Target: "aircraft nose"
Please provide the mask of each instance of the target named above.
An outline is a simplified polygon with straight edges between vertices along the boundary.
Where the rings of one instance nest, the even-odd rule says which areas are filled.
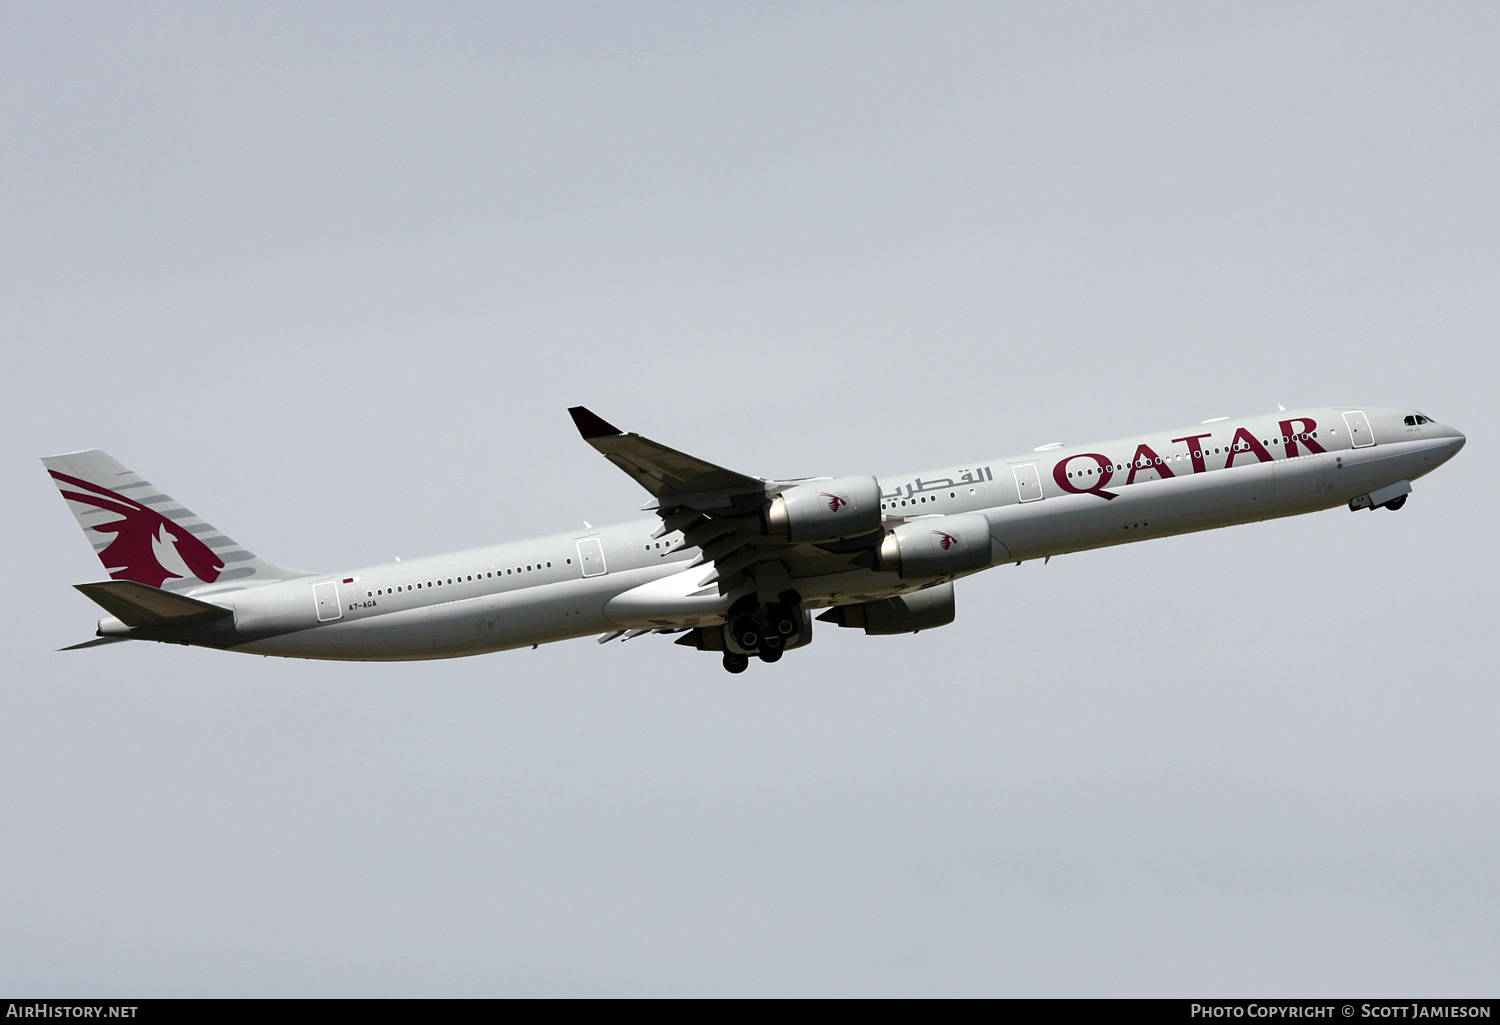
[[[1444,440],[1445,451],[1442,457],[1443,462],[1450,459],[1460,451],[1466,443],[1466,437],[1460,432],[1452,428],[1448,428],[1449,435]]]

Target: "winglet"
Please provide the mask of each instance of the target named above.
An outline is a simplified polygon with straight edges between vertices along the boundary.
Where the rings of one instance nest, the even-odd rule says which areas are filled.
[[[620,436],[624,433],[583,406],[574,406],[568,410],[583,439],[587,440],[602,437]]]

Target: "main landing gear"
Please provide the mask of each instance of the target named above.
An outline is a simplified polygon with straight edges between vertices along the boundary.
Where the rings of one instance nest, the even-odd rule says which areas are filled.
[[[784,639],[775,635],[771,635],[762,640],[758,655],[762,661],[769,664],[779,661],[784,653]]]
[[[725,670],[733,674],[738,674],[743,672],[748,668],[750,656],[726,651],[722,660]],[[763,648],[757,652],[760,659],[767,663],[773,663],[779,660],[784,652],[780,649]]]
[[[808,629],[807,618],[802,610],[800,596],[793,592],[786,592],[777,602],[761,605],[751,597],[736,603],[723,629],[724,668],[733,675],[745,671],[752,655],[769,664],[780,660],[788,647],[805,642],[804,635]]]
[[[724,625],[695,627],[683,634],[675,643],[700,650],[721,652],[724,669],[731,674],[744,673],[753,656],[768,664],[778,662],[788,650],[810,643],[812,624],[802,606],[801,596],[794,589],[780,592],[775,602],[761,603],[754,594],[744,596],[730,607]]]

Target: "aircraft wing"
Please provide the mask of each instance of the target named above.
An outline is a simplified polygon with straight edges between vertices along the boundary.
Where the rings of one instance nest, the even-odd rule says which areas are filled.
[[[734,472],[660,444],[637,434],[623,432],[584,407],[579,406],[568,409],[584,440],[637,481],[657,500],[656,507],[663,512],[685,506],[706,510],[736,508],[746,512],[757,511],[766,504],[767,481]]]
[[[701,582],[705,586],[717,582],[722,592],[734,587],[748,570],[763,562],[794,562],[794,557],[845,560],[848,556],[834,556],[835,547],[799,546],[779,537],[767,536],[761,517],[775,496],[798,481],[774,481],[740,474],[670,448],[636,434],[623,432],[582,406],[570,408],[569,412],[585,441],[640,483],[655,499],[643,508],[654,509],[664,522],[653,536],[660,537],[681,530],[685,546],[700,549],[701,554],[688,567],[714,563]]]

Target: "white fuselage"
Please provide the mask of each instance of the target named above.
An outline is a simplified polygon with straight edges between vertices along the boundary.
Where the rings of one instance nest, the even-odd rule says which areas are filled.
[[[1023,455],[879,479],[886,526],[920,517],[979,512],[990,522],[994,565],[1342,506],[1372,491],[1426,474],[1455,454],[1465,441],[1460,433],[1432,422],[1408,426],[1409,409],[1332,407],[1203,424],[1184,430],[1089,445],[1050,448]],[[183,641],[259,654],[346,660],[409,660],[468,655],[626,629],[679,628],[721,623],[734,597],[705,582],[712,565],[688,566],[701,554],[675,533],[655,539],[661,520],[654,519],[247,588],[206,585],[188,594],[233,609],[234,617]],[[917,590],[944,578],[913,580],[853,565],[814,546],[799,550],[787,569],[808,608],[862,602]],[[107,618],[99,633],[120,636],[129,631]]]

